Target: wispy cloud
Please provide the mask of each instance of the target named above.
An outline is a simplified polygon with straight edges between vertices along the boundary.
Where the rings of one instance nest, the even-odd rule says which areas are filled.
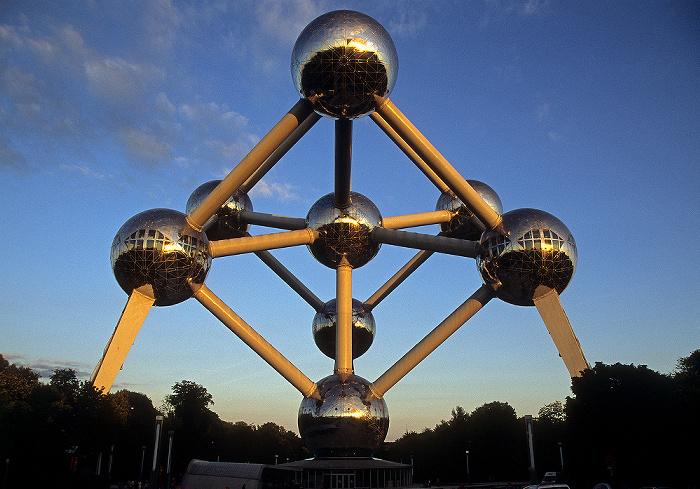
[[[54,164],[64,170],[73,169],[75,174],[92,179],[107,172],[99,167],[119,161],[127,165],[152,168],[172,165],[207,173],[218,173],[217,167],[230,165],[246,153],[259,138],[249,130],[247,118],[223,104],[201,100],[193,80],[181,79],[167,52],[178,43],[187,45],[186,32],[196,24],[193,19],[214,22],[218,2],[212,2],[195,11],[181,11],[168,0],[159,0],[140,5],[137,12],[117,12],[121,7],[111,6],[110,17],[122,13],[139,26],[125,25],[132,37],[109,53],[84,26],[80,28],[48,16],[44,20],[27,16],[15,24],[0,24],[0,91],[3,102],[0,106],[0,171],[19,173]],[[286,12],[276,11],[278,16],[307,17],[316,8],[310,1],[290,2]],[[35,149],[52,143],[58,150],[50,155]],[[274,15],[266,19],[271,30],[274,23]],[[210,168],[193,168],[204,163]]]
[[[395,13],[386,26],[387,30],[394,36],[416,36],[426,25],[428,21],[428,14],[424,9],[426,4],[423,2],[419,2],[402,0],[398,2],[395,8]]]
[[[89,378],[92,373],[93,366],[80,362],[44,358],[34,359],[28,358],[24,355],[8,353],[3,353],[3,357],[12,364],[29,368],[38,373],[42,379],[47,379],[53,375],[54,370],[63,369],[71,369],[75,371],[78,379],[85,380]]]
[[[250,197],[271,198],[281,202],[296,201],[302,200],[296,191],[296,187],[288,183],[269,182],[262,178],[249,192]]]
[[[552,0],[483,0],[484,8],[482,15],[481,26],[483,27],[496,20],[514,15],[526,17],[542,15],[548,12]]]

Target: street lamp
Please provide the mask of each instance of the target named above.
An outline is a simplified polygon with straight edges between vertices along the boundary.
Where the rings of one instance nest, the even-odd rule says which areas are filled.
[[[142,447],[142,454],[140,468],[139,482],[143,484],[143,480],[144,464],[146,447],[144,444]]]
[[[168,435],[169,433],[169,437],[168,452],[166,469],[167,479],[167,483],[166,487],[170,489],[170,484],[171,476],[170,478],[171,470],[172,449],[174,432],[173,430],[169,430]]]
[[[532,415],[525,415],[524,417],[526,421],[527,432],[529,449],[530,463],[530,482],[533,484],[537,483],[537,478],[535,466],[533,441],[532,424],[533,419]]]
[[[467,484],[470,484],[470,477],[469,458],[469,450],[466,450],[466,464],[467,480]]]
[[[562,442],[558,442],[559,452],[560,456],[561,470],[563,473],[564,469],[564,463],[562,447]]]
[[[159,447],[161,435],[161,431],[164,417],[159,415],[154,418],[156,418],[155,436],[152,469],[149,486],[153,488],[156,487]]]

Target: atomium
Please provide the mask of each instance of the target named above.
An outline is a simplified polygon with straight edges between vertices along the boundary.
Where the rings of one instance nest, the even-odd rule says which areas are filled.
[[[518,209],[503,214],[503,225],[507,232],[507,236],[492,232],[484,232],[481,238],[482,253],[477,259],[477,265],[484,283],[496,285],[496,295],[501,299],[511,304],[528,306],[534,305],[535,292],[541,285],[554,290],[559,294],[567,287],[575,272],[577,260],[577,251],[575,241],[569,230],[560,220],[548,213],[535,209]]]
[[[210,219],[206,221],[202,228],[210,241],[235,238],[244,236],[247,232],[250,225],[241,221],[239,217],[241,211],[253,211],[252,202],[247,194],[237,189],[228,199],[214,215]],[[198,207],[211,192],[215,188],[221,183],[221,180],[213,180],[201,185],[194,190],[187,201],[186,208],[186,213],[188,214]]]
[[[387,435],[389,419],[384,394],[495,297],[516,305],[536,306],[572,378],[589,367],[559,299],[576,271],[577,253],[574,238],[563,223],[543,210],[521,209],[503,213],[500,198],[491,187],[477,180],[465,180],[388,98],[396,80],[398,60],[392,39],[379,23],[362,13],[336,10],[315,19],[302,31],[294,47],[291,63],[293,82],[301,98],[223,180],[204,183],[191,194],[185,214],[164,208],[146,211],[125,222],[113,241],[111,257],[115,278],[130,297],[90,382],[108,392],[129,350],[152,305],[173,305],[192,297],[199,302],[302,394],[297,423],[304,442],[315,457],[371,457]],[[333,374],[314,383],[239,316],[204,283],[213,259],[253,252],[316,311],[312,328],[315,345],[334,362]],[[372,311],[435,252],[475,259],[483,284],[372,383],[355,374],[353,360],[370,351],[376,328]],[[382,217],[376,205],[364,195],[351,191],[352,121],[367,114],[436,187],[440,194],[434,211]],[[253,212],[248,192],[323,115],[335,123],[335,189],[312,204],[305,219]],[[416,248],[416,255],[363,302],[352,298],[353,270],[370,263],[384,245]],[[268,250],[305,245],[316,261],[336,271],[335,299],[322,301]],[[438,224],[439,234],[409,232],[403,229]],[[250,224],[278,229],[251,236]],[[265,300],[275,300],[261,293],[259,307],[266,307]]]
[[[186,215],[178,211],[167,209],[153,209],[141,213],[128,220],[119,230],[114,238],[111,249],[111,263],[116,280],[127,294],[131,294],[133,290],[147,285],[152,287],[156,305],[161,306],[173,305],[192,297],[192,291],[189,281],[203,285],[211,264],[211,260],[206,251],[208,240],[204,234],[194,231],[186,222]]]
[[[337,307],[336,300],[332,299],[325,304],[324,308],[315,314],[312,325],[312,331],[315,342],[320,351],[330,358],[335,359],[337,316]],[[365,311],[362,301],[353,299],[352,304],[352,353],[353,359],[360,357],[369,349],[374,339],[376,328],[374,318],[371,312]]]
[[[303,400],[299,409],[298,422],[300,433],[308,449],[317,457],[370,457],[379,447],[386,437],[389,424],[388,411],[384,400],[375,398],[366,402],[370,383],[359,376],[352,375],[345,380],[334,374],[318,381],[320,400],[308,398]]]
[[[384,97],[389,95],[395,83],[398,69],[398,59],[392,39],[383,27],[371,17],[354,11],[340,10],[325,14],[310,23],[301,33],[293,49],[291,69],[295,86],[302,97],[312,100],[315,109],[319,114],[333,118],[358,118],[374,110],[374,96]]]
[[[448,191],[441,194],[436,205],[436,210],[449,210],[454,216],[447,222],[441,223],[440,228],[443,235],[451,237],[474,241],[478,241],[485,229],[484,224],[480,222],[471,210],[457,197],[453,193]],[[488,205],[498,214],[502,214],[502,204],[498,195],[491,187],[484,183],[477,180],[466,180],[471,186]]]
[[[321,198],[312,206],[307,215],[306,220],[310,229],[318,232],[319,236],[308,247],[313,256],[321,263],[331,268],[336,268],[341,262],[345,262],[354,268],[358,268],[369,262],[379,251],[381,244],[374,241],[371,237],[372,230],[381,224],[381,216],[376,206],[368,199],[362,195],[351,191],[350,196],[351,202],[350,206],[341,209],[334,205],[334,194],[329,194]]]

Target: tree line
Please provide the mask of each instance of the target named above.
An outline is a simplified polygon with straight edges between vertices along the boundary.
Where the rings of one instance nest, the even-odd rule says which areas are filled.
[[[72,369],[56,369],[47,383],[40,382],[39,374],[28,368],[11,364],[0,355],[0,461],[6,462],[0,473],[6,487],[100,487],[123,480],[148,481],[152,472],[155,418],[163,415],[157,473],[160,482],[168,475],[177,479],[192,459],[275,464],[311,457],[297,434],[271,422],[260,425],[223,421],[211,408],[215,402],[205,387],[185,379],[175,384],[158,409],[145,394],[124,390],[103,395],[87,381],[79,381]],[[606,481],[625,482],[633,489],[643,486],[671,485],[679,489],[697,486],[700,479],[700,349],[679,360],[676,370],[670,374],[661,374],[643,366],[598,363],[571,382],[572,396],[543,406],[531,421],[536,476],[540,478],[545,471],[562,471],[573,489],[591,489],[595,483]],[[531,478],[526,421],[506,402],[493,401],[468,412],[458,405],[451,411],[451,418],[421,432],[408,432],[395,441],[383,445],[376,457],[414,465],[414,482],[473,483],[495,481],[525,481]],[[174,441],[171,452],[168,444],[171,434]],[[170,452],[170,470],[167,475],[167,457]]]

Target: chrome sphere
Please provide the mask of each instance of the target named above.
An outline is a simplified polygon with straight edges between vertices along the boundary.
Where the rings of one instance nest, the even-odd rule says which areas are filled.
[[[253,211],[252,203],[249,197],[246,193],[237,190],[222,206],[215,214],[204,223],[203,228],[207,236],[210,241],[235,238],[244,236],[250,227],[248,224],[241,222],[238,216],[240,211],[246,210]],[[214,180],[203,184],[196,188],[190,196],[186,205],[186,213],[189,214],[200,205],[209,194],[217,187],[221,180]]]
[[[369,382],[358,376],[352,375],[344,382],[335,374],[322,379],[317,385],[322,399],[304,398],[299,408],[298,423],[299,432],[306,446],[315,457],[371,457],[384,440],[388,432],[389,420],[388,411],[384,400],[375,398],[370,401],[363,401],[369,390]]]
[[[566,288],[574,274],[577,261],[577,250],[574,238],[568,229],[559,219],[544,211],[533,209],[518,209],[503,214],[503,226],[508,236],[491,231],[484,232],[480,241],[483,251],[477,259],[477,265],[484,283],[498,285],[496,295],[506,302],[517,305],[534,305],[533,298],[538,286],[543,285],[553,289],[560,293]]]
[[[211,265],[211,258],[207,253],[208,239],[204,233],[196,231],[187,224],[185,214],[171,209],[153,209],[141,213],[128,220],[118,231],[113,241],[111,249],[111,263],[116,280],[128,295],[135,289],[148,284],[152,287],[156,305],[161,306],[172,305],[186,300],[193,294],[188,282],[192,281],[196,284],[203,284]]]
[[[333,118],[357,118],[372,112],[375,106],[375,95],[386,97],[394,87],[398,69],[398,59],[394,43],[385,29],[374,19],[364,14],[348,10],[339,10],[324,14],[312,21],[300,34],[293,49],[291,67],[295,87],[302,97],[310,99],[319,114]]]
[[[308,227],[318,232],[318,237],[308,247],[313,256],[321,263],[331,268],[336,268],[341,262],[345,261],[354,268],[358,268],[370,261],[377,253],[381,245],[372,240],[371,233],[375,226],[381,225],[381,216],[376,206],[368,199],[362,195],[355,192],[350,192],[351,205],[343,210],[334,206],[334,193],[328,194],[317,201],[308,212],[306,219]]]
[[[315,343],[322,353],[335,360],[336,331],[337,319],[337,301],[333,299],[326,303],[323,309],[316,314],[313,320],[312,330]],[[372,344],[375,334],[375,322],[372,313],[364,310],[362,302],[352,299],[352,359],[357,358],[366,352]]]
[[[440,224],[441,231],[445,236],[463,239],[473,241],[479,240],[483,231],[479,226],[475,225],[472,221],[473,214],[456,195],[449,191],[443,193],[439,198],[436,206],[436,210],[447,210],[456,214],[450,221]],[[477,180],[466,180],[470,185],[495,212],[500,215],[502,214],[502,206],[500,198],[492,188],[486,184]]]

